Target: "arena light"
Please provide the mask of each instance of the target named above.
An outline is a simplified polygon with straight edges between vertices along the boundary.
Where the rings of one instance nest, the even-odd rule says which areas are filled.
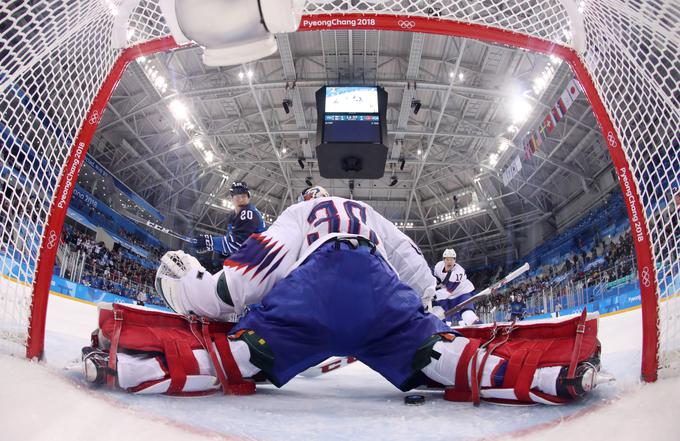
[[[559,64],[553,64],[551,57],[551,61],[547,63],[544,69],[538,77],[534,79],[533,86],[533,90],[536,95],[538,95],[545,90],[552,80]]]
[[[205,152],[205,158],[206,162],[210,163],[213,162],[214,158],[214,154],[210,151],[209,150]]]
[[[422,149],[418,148],[417,150],[417,154],[418,156],[422,155]]]
[[[460,82],[461,80],[461,83],[464,79],[464,75],[462,72],[458,74],[458,78]]]
[[[545,76],[544,75],[540,75],[540,76],[533,80],[533,90],[537,95],[545,89],[547,85],[547,80]]]
[[[583,14],[585,10],[585,1],[581,0],[583,1],[580,1],[578,6],[577,8],[577,12],[581,14]]]
[[[106,5],[108,8],[110,14],[114,16],[117,16],[118,14],[118,8],[115,3],[111,0],[105,0]]]
[[[491,153],[489,156],[489,162],[492,167],[496,165],[498,163],[499,157],[498,153]]]
[[[506,151],[509,146],[509,141],[502,139],[499,145],[499,152],[502,152]]]
[[[159,75],[153,80],[153,84],[157,89],[161,90],[165,88],[167,88],[167,82],[165,78],[161,75]]]
[[[171,112],[176,119],[182,121],[187,120],[189,115],[186,106],[182,102],[176,99],[170,103],[169,107]]]
[[[531,106],[526,99],[522,96],[517,96],[510,102],[510,109],[512,117],[512,121],[513,125],[519,125],[527,120],[532,110]]]

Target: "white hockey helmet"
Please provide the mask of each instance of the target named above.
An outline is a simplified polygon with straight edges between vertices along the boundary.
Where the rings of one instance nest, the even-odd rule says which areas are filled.
[[[446,249],[443,253],[443,258],[452,258],[456,259],[456,253],[454,249]]]
[[[300,202],[307,201],[313,199],[325,197],[329,197],[330,195],[324,187],[318,186],[312,186],[314,187],[309,187],[302,191],[298,197],[296,202]]]

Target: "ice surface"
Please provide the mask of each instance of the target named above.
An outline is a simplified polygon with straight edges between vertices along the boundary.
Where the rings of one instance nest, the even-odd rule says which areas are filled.
[[[44,363],[30,363],[21,359],[0,355],[0,440],[153,440],[234,439],[281,440],[404,440],[425,439],[468,440],[516,437],[531,439],[635,439],[680,440],[680,419],[677,415],[680,402],[680,378],[668,379],[653,385],[640,386],[639,381],[641,336],[639,310],[603,318],[600,322],[600,337],[603,343],[603,366],[617,377],[616,383],[598,388],[588,399],[576,404],[559,407],[509,407],[484,404],[477,408],[470,404],[445,402],[440,391],[426,391],[426,405],[413,407],[403,405],[404,394],[359,362],[316,378],[296,378],[282,389],[258,385],[258,394],[248,397],[217,396],[194,398],[177,398],[162,396],[136,396],[124,393],[90,389],[82,383],[77,361],[81,347],[89,342],[89,334],[96,326],[96,307],[52,295],[50,299],[46,340],[46,359]]]

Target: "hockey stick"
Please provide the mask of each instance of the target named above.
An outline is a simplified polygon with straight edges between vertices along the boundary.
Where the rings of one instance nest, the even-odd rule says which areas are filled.
[[[119,210],[119,213],[132,221],[156,230],[181,240],[188,243],[195,244],[197,240],[180,234],[173,231],[167,228],[153,222],[138,217],[124,210]]]
[[[344,357],[334,357],[330,358],[322,363],[312,367],[299,374],[305,377],[311,378],[319,376],[348,365],[358,360],[355,357],[347,356]]]
[[[499,281],[487,288],[445,312],[445,317],[447,317],[458,312],[471,303],[486,297],[516,278],[530,269],[529,263],[525,263],[525,264],[511,272]]]

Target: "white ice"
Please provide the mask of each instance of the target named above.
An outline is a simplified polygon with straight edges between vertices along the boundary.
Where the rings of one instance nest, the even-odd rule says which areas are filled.
[[[470,404],[445,402],[438,391],[426,391],[426,405],[415,407],[403,405],[404,394],[359,362],[317,378],[296,378],[282,389],[258,385],[257,395],[246,397],[215,396],[196,398],[177,398],[162,396],[139,396],[88,387],[82,382],[77,361],[81,347],[88,343],[90,333],[96,326],[96,307],[51,295],[48,316],[45,361],[40,364],[0,354],[0,440],[162,440],[181,441],[213,439],[300,440],[467,440],[507,438],[565,440],[628,440],[653,439],[657,441],[680,439],[680,378],[667,379],[651,385],[640,385],[639,380],[641,336],[639,310],[602,318],[600,322],[600,337],[603,343],[603,366],[618,378],[615,383],[597,388],[591,396],[580,403],[559,407],[509,407],[486,404],[476,407]]]

